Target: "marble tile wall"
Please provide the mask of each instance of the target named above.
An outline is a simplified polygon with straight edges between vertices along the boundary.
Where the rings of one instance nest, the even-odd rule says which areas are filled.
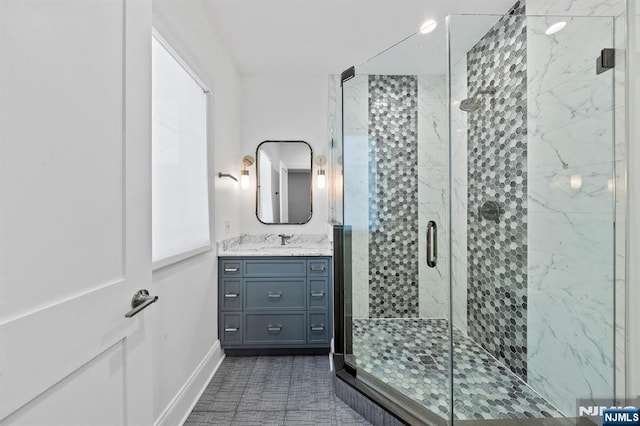
[[[371,317],[395,318],[418,317],[418,201],[417,80],[414,76],[369,75],[369,143],[368,148],[369,170],[369,308]]]
[[[419,202],[418,223],[419,307],[420,318],[434,318],[445,319],[449,317],[449,237],[448,196],[449,150],[447,112],[448,104],[446,93],[446,75],[419,75],[418,80],[418,198]],[[429,220],[436,221],[438,228],[438,261],[435,268],[429,268],[426,263],[426,226]]]
[[[582,0],[578,1],[568,0],[527,0],[527,12],[532,15],[540,15],[581,16],[585,17],[602,16],[614,17],[614,32],[613,45],[603,47],[616,47],[616,67],[614,71],[614,96],[615,182],[615,316],[615,343],[616,395],[620,398],[624,398],[625,392],[625,320],[626,282],[625,278],[626,244],[626,229],[625,212],[627,200],[626,173],[626,157],[627,159],[625,117],[626,113],[625,98],[626,70],[625,66],[626,38],[627,33],[626,22],[626,2],[622,0]],[[611,40],[606,38],[599,39],[601,44]],[[592,37],[597,34],[591,33]]]
[[[506,17],[499,20],[467,54],[468,92],[480,102],[480,109],[467,113],[468,127],[468,218],[467,239],[468,271],[467,320],[469,336],[525,381],[527,377],[527,150],[526,142],[527,128],[527,112],[526,17]],[[497,202],[501,211],[499,218],[494,220],[481,216],[478,210],[487,202]],[[523,13],[524,4],[517,2],[513,9],[515,14]],[[480,91],[493,91],[483,95]]]
[[[627,139],[626,116],[626,72],[627,68],[626,57],[627,18],[626,9],[614,19],[614,46],[616,50],[616,67],[614,71],[614,109],[615,171],[615,274],[615,331],[615,357],[616,374],[615,378],[616,396],[619,400],[626,398],[626,302],[627,298],[626,277],[626,249],[627,227],[626,213],[627,203]]]
[[[467,244],[467,218],[468,214],[467,201],[468,185],[467,148],[467,113],[459,109],[460,101],[468,97],[467,84],[467,60],[465,56],[452,65],[450,76],[451,96],[452,100],[451,115],[451,204],[452,268],[452,320],[454,325],[464,333],[468,335],[467,314],[467,281],[468,277]]]
[[[528,329],[528,383],[567,415],[576,415],[576,399],[611,398],[614,390],[614,220],[615,156],[614,129],[615,123],[614,70],[596,76],[595,60],[602,48],[614,46],[613,18],[560,18],[568,24],[563,30],[550,36],[544,33],[559,18],[528,18],[527,35],[528,91],[527,96],[529,196],[528,238],[529,306],[527,315]],[[570,2],[555,2],[553,13]],[[599,2],[602,7],[613,6],[607,2]],[[587,1],[573,3],[588,7]],[[543,2],[532,2],[539,8]]]
[[[344,165],[344,224],[352,226],[352,282],[353,318],[369,318],[369,189],[368,136],[368,76],[358,75],[345,83],[343,88],[344,106],[344,156],[342,160]]]
[[[527,14],[534,16],[607,16],[617,16],[625,13],[625,0],[527,0]]]
[[[627,209],[629,213],[626,230],[628,238],[626,248],[627,259],[626,272],[628,279],[626,288],[629,306],[634,308],[627,310],[626,355],[627,362],[626,369],[626,384],[629,397],[640,396],[640,329],[640,311],[636,307],[635,301],[640,300],[640,264],[637,260],[639,256],[638,245],[640,241],[640,222],[634,219],[640,210],[640,177],[638,165],[640,161],[640,153],[637,141],[640,137],[640,122],[637,118],[640,112],[640,5],[637,1],[627,1],[628,11],[627,31],[628,37],[627,52],[627,75],[626,98],[628,106],[626,127],[628,142],[626,154],[628,159],[627,178],[629,183],[625,190],[628,195],[627,202]]]

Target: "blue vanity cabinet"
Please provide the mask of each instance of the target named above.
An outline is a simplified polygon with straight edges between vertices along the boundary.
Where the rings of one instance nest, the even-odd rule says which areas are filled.
[[[330,257],[220,257],[219,262],[219,333],[222,346],[229,353],[263,353],[328,352],[332,335],[331,312],[331,292]]]

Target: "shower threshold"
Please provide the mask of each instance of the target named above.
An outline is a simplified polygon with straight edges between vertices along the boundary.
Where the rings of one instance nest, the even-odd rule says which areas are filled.
[[[444,319],[353,319],[353,354],[359,371],[363,371],[437,415],[445,419],[450,416],[449,338],[448,321]],[[454,416],[456,420],[538,419],[563,418],[563,414],[526,384],[525,382],[454,326],[453,332],[454,348]]]

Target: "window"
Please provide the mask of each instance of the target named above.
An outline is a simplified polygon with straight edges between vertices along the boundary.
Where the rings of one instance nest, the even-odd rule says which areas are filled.
[[[155,34],[152,40],[152,258],[155,266],[163,266],[198,252],[210,249],[207,149],[206,118],[207,89],[199,81],[195,75],[160,37]]]

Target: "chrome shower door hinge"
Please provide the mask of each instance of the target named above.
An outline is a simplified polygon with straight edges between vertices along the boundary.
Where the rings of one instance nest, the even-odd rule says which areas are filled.
[[[610,69],[614,68],[615,64],[615,49],[611,48],[602,49],[600,56],[596,60],[596,74],[600,74]]]

